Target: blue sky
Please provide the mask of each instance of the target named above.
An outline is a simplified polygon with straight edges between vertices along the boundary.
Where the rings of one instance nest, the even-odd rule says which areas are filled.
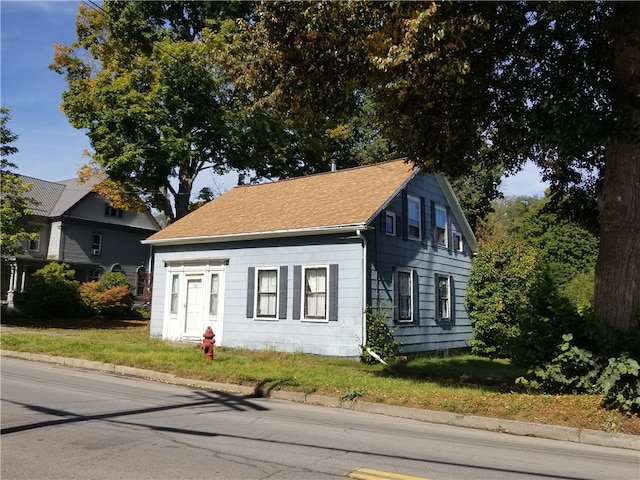
[[[18,0],[0,0],[0,34],[1,60],[0,99],[1,105],[11,107],[11,119],[7,126],[20,138],[13,144],[20,151],[9,159],[17,165],[19,174],[52,181],[75,178],[79,167],[87,161],[82,152],[90,149],[90,144],[84,132],[73,128],[60,110],[62,92],[67,88],[63,77],[47,68],[53,60],[55,43],[68,45],[75,40],[75,18],[80,2],[66,0],[48,1]],[[529,165],[520,174],[504,180],[501,190],[508,195],[543,195],[545,187],[536,168]],[[235,183],[233,177],[213,178],[206,172],[195,182],[194,197],[202,186],[209,186],[216,193],[230,189]]]

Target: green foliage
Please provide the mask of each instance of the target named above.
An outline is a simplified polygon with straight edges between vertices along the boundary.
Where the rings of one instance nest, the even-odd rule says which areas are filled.
[[[640,414],[640,366],[636,359],[624,356],[609,359],[600,376],[599,383],[605,396],[604,401],[605,405],[611,408],[616,408],[637,414]]]
[[[508,358],[514,355],[516,342],[521,333],[520,320],[521,314],[532,309],[531,298],[540,278],[536,251],[524,243],[506,238],[500,238],[481,245],[477,255],[473,260],[467,291],[466,304],[474,334],[471,344],[473,353],[491,358]]]
[[[67,264],[53,262],[32,274],[32,282],[26,307],[27,313],[32,316],[46,318],[60,318],[69,317],[73,318],[83,316],[87,313],[86,308],[81,299],[79,291],[79,283],[74,277],[76,271],[70,270]]]
[[[564,334],[563,342],[559,347],[560,352],[550,361],[541,366],[532,369],[529,373],[528,378],[520,377],[517,382],[539,391],[555,394],[564,393],[576,394],[585,393],[593,393],[597,391],[598,380],[601,369],[598,358],[590,351],[580,348],[573,344],[573,334]]]
[[[390,328],[387,322],[388,311],[379,307],[375,309],[368,305],[366,314],[367,322],[367,342],[361,347],[362,351],[360,359],[363,363],[370,364],[374,364],[378,362],[366,349],[370,349],[387,362],[393,363],[399,354],[401,345],[395,338],[393,334],[394,330]]]
[[[0,150],[1,154],[0,165],[0,217],[2,221],[2,227],[0,231],[0,253],[3,258],[23,253],[22,242],[33,238],[37,235],[27,223],[27,219],[32,213],[31,207],[36,203],[27,195],[31,188],[31,184],[25,183],[15,174],[10,171],[18,167],[7,159],[9,155],[17,153],[18,149],[11,144],[17,140],[18,136],[9,129],[7,124],[10,119],[10,109],[6,107],[0,107]]]
[[[101,289],[103,290],[107,290],[114,287],[124,286],[133,289],[133,287],[128,281],[127,277],[124,273],[120,272],[104,272],[100,277],[98,282]]]

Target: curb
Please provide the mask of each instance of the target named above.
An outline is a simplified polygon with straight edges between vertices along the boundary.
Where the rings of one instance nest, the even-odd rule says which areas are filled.
[[[4,350],[0,350],[0,356],[55,364],[126,376],[130,376],[191,387],[250,396],[269,398],[377,414],[420,421],[496,432],[522,436],[527,436],[599,446],[640,451],[640,436],[620,433],[608,433],[596,430],[533,423],[458,414],[360,401],[344,401],[337,398],[299,392],[290,392],[222,383],[201,381],[183,378],[161,372],[80,359]]]

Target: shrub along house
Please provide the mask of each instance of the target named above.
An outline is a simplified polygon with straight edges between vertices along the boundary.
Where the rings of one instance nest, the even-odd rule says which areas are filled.
[[[150,335],[174,340],[199,341],[207,325],[213,328],[218,346],[298,352],[357,358],[366,339],[366,307],[382,305],[405,354],[464,347],[473,334],[464,305],[465,290],[476,240],[446,179],[438,175],[422,175],[403,160],[394,161],[251,186],[238,186],[143,241],[154,248],[153,290]]]

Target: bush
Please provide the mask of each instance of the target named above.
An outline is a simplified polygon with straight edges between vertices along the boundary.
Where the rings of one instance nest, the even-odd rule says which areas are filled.
[[[598,378],[602,368],[599,359],[590,351],[580,348],[573,344],[573,334],[565,334],[563,338],[563,342],[559,347],[560,353],[550,361],[529,371],[528,378],[520,377],[516,382],[545,393],[556,394],[568,393],[569,394],[594,393],[598,391]]]
[[[606,407],[618,409],[636,414],[640,414],[640,366],[636,360],[625,355],[609,359],[600,376],[599,384],[604,394],[604,403]]]
[[[393,331],[387,324],[387,312],[383,309],[377,307],[374,311],[371,307],[367,307],[366,317],[367,319],[367,341],[362,347],[361,362],[368,364],[373,364],[377,363],[377,359],[368,352],[367,349],[371,350],[386,362],[391,363],[395,361],[400,351],[400,343],[394,338]]]
[[[75,278],[75,271],[69,269],[69,264],[51,263],[32,274],[32,281],[26,306],[26,311],[30,316],[45,318],[73,318],[86,315],[87,311],[80,297],[79,283]]]
[[[517,340],[521,335],[520,322],[523,315],[529,314],[532,310],[531,298],[539,283],[540,274],[535,250],[522,242],[505,238],[501,238],[495,241],[484,243],[473,261],[467,292],[466,302],[474,336],[470,343],[474,354],[491,358],[510,358],[514,356]]]
[[[106,272],[101,277],[99,281],[88,282],[81,285],[80,290],[81,297],[84,302],[92,311],[95,315],[106,317],[115,318],[127,316],[131,314],[134,297],[132,291],[132,287],[128,282],[126,277],[123,273],[117,272]]]

